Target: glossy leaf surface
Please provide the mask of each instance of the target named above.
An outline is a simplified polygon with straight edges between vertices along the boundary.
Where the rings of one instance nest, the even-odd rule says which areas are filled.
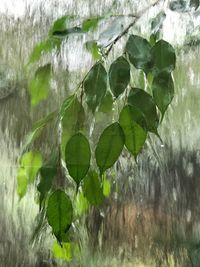
[[[163,40],[159,40],[153,47],[151,51],[154,63],[153,66],[152,71],[154,75],[158,75],[159,73],[166,72],[170,73],[171,72],[175,69],[176,59],[175,51],[173,47],[167,42]]]
[[[122,94],[127,87],[130,81],[130,66],[127,60],[124,57],[120,57],[114,61],[111,65],[109,71],[109,78],[110,88],[113,94],[116,98],[121,94]]]
[[[156,133],[157,133],[157,129],[159,121],[158,114],[157,116],[156,106],[152,97],[152,96],[147,93],[143,90],[138,88],[133,88],[130,92],[128,98],[128,104],[135,107],[142,113],[145,118],[146,125],[147,129],[146,130]]]
[[[139,36],[135,35],[130,35],[125,48],[125,52],[127,52],[128,53],[130,62],[138,69],[142,69],[143,71],[147,72],[151,69],[152,63],[151,47],[148,41],[145,39]]]
[[[155,77],[153,81],[152,86],[153,97],[155,101],[156,104],[161,112],[162,116],[164,116],[164,114],[168,106],[171,102],[174,96],[174,86],[171,74],[165,73],[164,73]]]
[[[124,134],[122,129],[119,123],[113,123],[104,130],[99,139],[95,152],[96,161],[99,168],[101,174],[106,170],[111,167],[112,167],[119,157],[121,153],[124,146]]]
[[[73,216],[73,210],[71,201],[69,197],[64,192],[60,190],[57,190],[51,194],[48,201],[47,212],[47,219],[49,224],[52,228],[53,232],[59,241],[62,241],[62,235],[67,232],[72,222]]]
[[[83,192],[85,197],[86,197],[90,204],[94,205],[95,206],[99,206],[103,201],[104,200],[103,189],[100,182],[98,175],[95,171],[90,171],[83,181]]]
[[[65,148],[68,141],[70,137],[74,135],[79,130],[83,129],[85,117],[85,112],[82,105],[81,104],[78,100],[76,96],[72,95],[67,98],[64,102],[61,109],[61,120],[62,128],[61,147],[63,157],[65,154]]]
[[[147,136],[147,132],[139,125],[134,121],[132,114],[131,106],[128,105],[124,107],[120,114],[119,121],[120,124],[124,132],[125,138],[125,145],[135,158],[136,158],[139,153],[141,150],[146,140]]]
[[[93,66],[85,80],[84,85],[84,87],[87,99],[87,103],[90,109],[94,112],[101,102],[102,98],[105,96],[107,87],[107,75],[106,71],[104,67],[101,63],[97,63],[97,64]]]
[[[65,153],[65,159],[67,168],[70,175],[75,181],[78,185],[81,181],[86,175],[89,169],[90,165],[90,158],[91,156],[90,147],[89,143],[87,139],[83,134],[79,133],[77,133],[70,138],[66,146]]]

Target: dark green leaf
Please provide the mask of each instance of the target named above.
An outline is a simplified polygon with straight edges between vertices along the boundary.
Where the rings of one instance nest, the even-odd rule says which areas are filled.
[[[99,178],[96,172],[94,171],[90,171],[83,181],[83,192],[85,197],[86,197],[90,204],[94,205],[95,206],[99,206],[103,201],[104,200],[103,189],[100,182]]]
[[[145,39],[139,36],[134,35],[130,35],[125,48],[125,52],[127,52],[128,53],[130,62],[138,69],[142,69],[143,71],[148,72],[151,68],[152,64],[151,47],[148,41]]]
[[[94,60],[98,60],[101,59],[101,54],[99,52],[99,48],[96,42],[94,41],[89,41],[85,43],[85,45],[86,49],[90,52]]]
[[[100,172],[102,175],[104,171],[111,167],[112,167],[119,157],[122,151],[124,144],[124,134],[122,129],[119,123],[114,123],[110,125],[103,131],[103,132],[100,137],[95,151],[95,155],[97,164],[100,170]]]
[[[69,35],[72,34],[78,34],[83,33],[82,29],[80,27],[74,26],[76,27],[66,29],[64,30],[60,30],[62,31],[58,30],[53,32],[53,35],[54,37],[65,38]]]
[[[49,32],[49,36],[52,36],[53,33],[57,31],[61,31],[65,30],[67,26],[67,22],[71,19],[73,18],[73,16],[69,16],[65,15],[67,16],[62,16],[62,17],[57,19],[54,23],[52,27],[50,28]]]
[[[85,117],[85,113],[83,107],[79,101],[78,100],[76,96],[69,96],[64,102],[61,109],[61,114],[62,118],[61,119],[62,129],[62,133],[61,148],[63,158],[65,154],[65,148],[68,141],[70,137],[80,130],[83,129]]]
[[[105,96],[103,98],[99,107],[99,111],[104,113],[108,113],[112,111],[113,104],[113,100],[114,101],[112,96],[110,92],[108,91],[107,91]]]
[[[127,148],[127,149],[134,155],[135,159],[141,150],[146,140],[147,136],[147,132],[139,125],[135,122],[133,116],[132,117],[133,112],[132,107],[128,105],[124,107],[120,114],[119,121],[120,124],[124,132],[125,138],[125,145]]]
[[[133,88],[130,92],[128,98],[128,104],[137,108],[142,113],[145,118],[145,120],[147,128],[146,130],[153,132],[157,134],[157,129],[159,121],[158,114],[157,116],[156,106],[152,97],[147,93],[144,90],[136,88]],[[141,126],[142,126],[139,122],[138,124]]]
[[[87,32],[91,30],[92,31],[96,29],[99,21],[101,18],[102,17],[93,17],[95,18],[90,18],[83,21],[82,26],[82,30],[85,32]]]
[[[105,95],[107,87],[107,75],[106,71],[104,67],[101,63],[96,63],[91,69],[89,73],[84,82],[84,87],[87,99],[87,103],[90,109],[94,112],[101,102],[102,99]]]
[[[115,97],[117,97],[124,92],[130,81],[130,66],[128,62],[125,58],[121,56],[111,64],[109,71],[109,81],[111,90]]]
[[[175,51],[173,47],[167,42],[163,40],[160,40],[153,46],[151,51],[154,63],[153,66],[152,71],[154,75],[158,75],[159,73],[166,72],[170,73],[171,72],[175,69],[176,59]]]
[[[51,37],[45,41],[38,43],[34,48],[32,52],[29,60],[29,64],[34,63],[40,60],[40,59],[43,54],[52,52],[55,49],[59,49],[61,45],[61,40],[56,38]]]
[[[90,165],[90,160],[91,156],[90,147],[89,143],[87,139],[83,134],[79,133],[77,133],[71,137],[66,146],[65,153],[65,159],[67,168],[71,177],[75,180],[78,185],[81,181],[86,175],[89,169]]]
[[[69,197],[64,192],[60,190],[57,190],[51,194],[48,201],[47,212],[47,219],[49,224],[52,228],[54,234],[60,242],[62,239],[63,233],[67,232],[72,222],[73,218],[73,210],[71,201]]]
[[[57,153],[53,153],[49,159],[40,169],[40,181],[37,187],[37,188],[40,193],[40,207],[46,195],[50,190],[52,186],[53,180],[55,178],[57,171],[57,167],[58,157]]]
[[[162,116],[163,117],[166,110],[168,106],[171,102],[174,96],[174,86],[171,74],[166,73],[162,73],[154,78],[152,86],[153,96],[154,99],[156,104],[161,112]]]
[[[50,88],[51,72],[51,65],[49,64],[46,65],[41,67],[39,67],[35,73],[34,78],[30,81],[28,86],[29,92],[31,96],[31,103],[34,107],[35,106],[42,100],[45,100],[48,96]]]

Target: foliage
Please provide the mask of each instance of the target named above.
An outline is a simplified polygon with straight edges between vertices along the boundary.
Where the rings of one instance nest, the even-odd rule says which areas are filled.
[[[58,146],[52,154],[43,162],[40,152],[29,151],[22,155],[20,168],[18,174],[18,193],[20,198],[24,196],[30,183],[36,180],[39,197],[40,208],[46,211],[46,218],[59,244],[63,245],[62,249],[56,244],[53,249],[55,255],[67,260],[71,258],[70,250],[72,245],[69,240],[73,238],[74,227],[71,227],[82,214],[88,210],[88,204],[99,207],[111,192],[111,185],[106,172],[112,168],[119,158],[125,148],[136,158],[143,148],[150,132],[159,136],[158,129],[166,111],[174,96],[174,87],[171,73],[175,69],[176,57],[173,47],[167,42],[161,39],[157,40],[158,34],[152,43],[152,36],[149,40],[137,35],[129,35],[123,53],[107,67],[106,60],[114,44],[123,37],[134,23],[132,23],[121,33],[114,39],[111,32],[110,40],[112,40],[108,47],[98,47],[97,42],[92,40],[84,44],[91,53],[96,62],[87,73],[74,92],[64,100],[59,110],[50,114],[46,117],[37,122],[28,140],[28,144],[33,143],[49,121],[56,117],[58,121],[57,125],[58,129]],[[64,16],[56,21],[49,31],[47,40],[35,46],[30,57],[29,66],[39,61],[43,54],[56,50],[58,54],[62,42],[70,34],[86,33],[96,29],[102,17],[89,18],[83,21],[81,26],[67,27],[68,21],[74,17]],[[51,85],[51,80],[53,76],[52,67],[49,63],[38,68],[29,84],[29,90],[33,107],[47,98]],[[92,133],[91,128],[93,127],[90,118],[95,117],[97,113],[111,114],[114,118],[112,123],[105,128],[94,143],[90,140]],[[139,88],[132,87],[131,72],[139,70],[147,82]],[[152,34],[157,34],[161,29],[165,14],[161,13],[152,23]],[[116,106],[120,114],[116,116]],[[26,149],[30,150],[30,146],[26,146]]]

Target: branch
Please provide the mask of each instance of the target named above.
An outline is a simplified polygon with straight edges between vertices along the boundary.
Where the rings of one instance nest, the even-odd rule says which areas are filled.
[[[130,23],[114,40],[111,44],[109,48],[105,54],[105,56],[108,56],[112,49],[115,44],[126,34],[127,34],[131,27],[133,27],[138,20],[152,7],[158,4],[161,0],[157,0],[157,1],[150,5],[145,8],[138,13],[139,14],[134,16],[135,20]]]

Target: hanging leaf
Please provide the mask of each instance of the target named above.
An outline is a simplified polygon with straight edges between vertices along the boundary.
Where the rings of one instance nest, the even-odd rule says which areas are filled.
[[[121,56],[112,63],[109,70],[109,81],[111,90],[113,94],[116,98],[121,94],[122,94],[127,87],[130,81],[130,66],[128,62],[125,58]]]
[[[101,19],[101,17],[93,17],[95,18],[90,18],[83,21],[82,25],[82,29],[84,32],[93,31],[97,28],[98,24]]]
[[[163,40],[160,40],[153,46],[151,51],[154,63],[153,66],[152,71],[154,75],[158,75],[159,73],[166,72],[170,73],[171,72],[175,69],[176,59],[175,51],[173,47],[167,42]]]
[[[101,135],[97,144],[97,146],[95,152],[96,161],[98,166],[100,170],[100,172],[102,175],[104,171],[111,167],[112,167],[119,157],[122,151],[124,144],[124,134],[122,129],[119,123],[113,123],[106,128]]]
[[[97,107],[101,102],[102,98],[105,96],[107,87],[107,75],[106,71],[104,67],[101,63],[98,63],[92,67],[89,73],[84,82],[84,87],[87,99],[88,100],[86,100],[89,107],[92,111],[94,113]]]
[[[61,147],[62,155],[64,158],[65,152],[65,148],[68,141],[70,137],[74,135],[77,131],[82,130],[84,126],[85,114],[84,108],[78,100],[76,96],[72,96],[68,97],[64,102],[61,109],[61,120],[62,128]]]
[[[57,190],[51,194],[48,201],[47,212],[47,219],[49,224],[52,228],[53,232],[57,239],[61,242],[63,238],[63,234],[67,232],[69,229],[73,219],[73,210],[71,201],[69,197],[64,192],[60,190]]]
[[[46,195],[50,190],[52,186],[53,182],[54,179],[57,173],[57,169],[58,157],[57,153],[53,153],[49,159],[40,169],[40,181],[37,187],[37,188],[40,193],[40,208],[41,206],[41,205],[46,196]]]
[[[127,148],[133,155],[136,158],[139,153],[141,150],[146,140],[147,136],[147,132],[139,125],[135,122],[132,116],[132,107],[128,105],[126,105],[122,110],[120,114],[119,121],[120,124],[124,132],[125,138],[125,145]]]
[[[52,36],[54,32],[58,31],[62,31],[66,29],[67,25],[67,23],[69,20],[75,18],[72,16],[64,15],[66,16],[62,16],[62,17],[57,19],[53,24],[54,25],[50,28],[49,32],[49,36]]]
[[[94,41],[89,41],[85,43],[85,46],[87,50],[91,53],[92,57],[94,60],[98,60],[101,59],[101,55],[99,51],[99,48],[96,42]]]
[[[103,98],[99,107],[99,110],[97,110],[104,113],[108,113],[112,111],[113,105],[113,101],[114,101],[112,96],[110,92],[108,91],[107,91],[105,96]]]
[[[79,185],[81,181],[86,175],[89,169],[90,165],[90,160],[91,156],[90,147],[89,143],[87,139],[83,134],[79,133],[77,133],[71,137],[66,146],[65,153],[65,159],[67,168],[70,175],[75,181],[78,185]]]
[[[154,78],[152,86],[153,97],[155,101],[156,104],[161,112],[162,116],[163,117],[166,110],[168,106],[171,102],[174,96],[174,86],[171,74],[165,73],[161,73],[163,74],[160,74]]]
[[[102,203],[104,199],[103,190],[98,176],[96,172],[94,171],[90,171],[83,181],[83,191],[84,195],[87,199],[91,205],[98,206]]]
[[[50,88],[51,72],[51,64],[47,64],[47,65],[40,67],[39,67],[35,73],[34,78],[29,82],[28,89],[31,96],[31,102],[32,106],[36,106],[41,100],[45,100],[48,96]]]
[[[31,151],[24,154],[23,155],[21,159],[20,166],[20,168],[24,169],[28,182],[30,183],[34,182],[34,180],[38,172],[42,165],[42,156],[39,152],[35,151]]]
[[[74,27],[63,30],[57,30],[52,33],[54,37],[61,38],[65,38],[72,34],[79,34],[83,33],[82,29],[79,27],[76,26]]]
[[[28,64],[34,63],[40,60],[41,56],[47,53],[53,52],[52,51],[60,48],[61,44],[61,40],[56,38],[51,37],[45,41],[43,41],[37,44],[34,48],[30,56]]]
[[[147,128],[145,129],[151,132],[153,132],[157,134],[157,129],[159,121],[158,114],[157,116],[156,106],[152,97],[147,93],[144,90],[136,88],[133,88],[130,92],[128,98],[128,104],[135,107],[144,115]]]
[[[17,178],[17,193],[20,199],[24,197],[27,191],[28,181],[27,177],[26,170],[22,168],[21,167],[18,171]]]
[[[125,50],[128,54],[130,62],[138,69],[142,69],[144,72],[148,73],[151,68],[152,64],[151,47],[148,41],[145,39],[139,36],[135,35],[130,35],[130,36],[126,44]]]

